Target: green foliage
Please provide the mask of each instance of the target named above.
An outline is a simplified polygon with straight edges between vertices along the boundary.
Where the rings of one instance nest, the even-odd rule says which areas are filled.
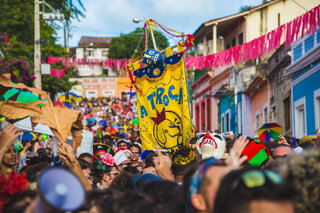
[[[10,36],[10,42],[0,43],[0,48],[6,58],[1,62],[0,67],[1,73],[12,73],[14,76],[13,80],[16,82],[22,82],[29,86],[33,86],[33,78],[32,80],[34,63],[34,0],[2,0],[0,5],[0,36],[6,34]],[[47,62],[49,56],[63,57],[67,57],[68,55],[65,49],[59,45],[55,44],[56,40],[56,30],[60,28],[54,22],[44,21],[40,15],[41,58]],[[47,3],[57,10],[63,13],[68,24],[70,24],[73,19],[77,19],[84,16],[84,10],[81,0],[77,0],[79,7],[76,7],[73,0],[46,0]],[[53,97],[58,92],[69,91],[74,83],[68,81],[69,76],[71,75],[72,69],[68,69],[67,74],[61,78],[56,78],[49,76],[42,76],[42,80],[43,90],[50,92]],[[61,63],[59,63],[51,66],[58,69],[63,67]],[[50,12],[47,8],[45,12]],[[40,10],[42,11],[42,6],[40,6]]]
[[[240,9],[240,13],[241,12],[248,10],[252,8],[252,6],[246,5],[244,7],[243,5]]]
[[[133,55],[139,43],[139,41],[143,32],[143,28],[137,28],[136,30],[130,33],[125,35],[121,35],[118,37],[112,38],[109,48],[109,53],[108,57],[111,58],[121,59],[126,58],[131,58]],[[168,42],[165,36],[161,33],[157,31],[154,31],[154,35],[158,49],[164,49],[168,46]],[[142,38],[138,49],[136,53],[135,52],[135,57],[141,55],[144,47],[144,39]],[[149,48],[153,48],[152,40],[150,34],[148,37],[148,46]]]
[[[16,37],[12,37],[10,40],[5,42],[1,41],[0,44],[1,51],[3,52],[5,58],[1,61],[0,65],[0,69],[1,73],[11,73],[11,80],[14,82],[22,82],[31,87],[33,83],[33,74],[32,70],[33,64],[33,60],[30,58],[34,55],[29,53],[33,51],[33,45],[27,45],[23,43],[18,41]]]
[[[0,10],[0,34],[7,33],[11,37],[16,36],[18,40],[24,43],[29,44],[34,44],[34,0],[2,0]],[[81,6],[82,10],[78,8],[73,4],[72,0],[46,0],[47,3],[57,10],[64,14],[66,20],[69,24],[72,19],[76,18],[77,20],[80,16],[84,17],[84,8],[80,0],[78,0],[79,5]],[[40,22],[41,34],[42,41],[48,44],[52,44],[56,41],[55,36],[55,31],[59,27],[53,22],[47,22],[40,18]],[[40,6],[41,11],[43,6]],[[49,12],[47,8],[47,12]]]
[[[69,74],[66,74],[60,78],[56,78],[51,76],[42,76],[42,89],[50,93],[50,96],[53,100],[54,95],[58,93],[59,92],[64,92],[69,91],[72,87],[72,86],[76,85],[77,82],[70,82],[69,79]]]

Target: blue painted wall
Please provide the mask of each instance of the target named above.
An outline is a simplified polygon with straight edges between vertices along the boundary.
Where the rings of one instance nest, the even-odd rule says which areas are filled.
[[[230,130],[228,131],[234,131],[232,132],[237,133],[236,128],[236,114],[235,110],[234,97],[230,97],[229,95],[224,95],[220,100],[220,113],[219,118],[221,126],[222,124],[222,120],[221,122],[222,116],[223,114],[224,116],[224,120],[225,120],[224,124],[224,128],[223,130],[222,125],[220,130],[223,132],[226,132],[227,130],[226,114],[230,109]]]
[[[316,46],[320,44],[320,30],[318,29],[316,33],[317,34],[312,34],[307,37],[294,48],[293,49],[293,60],[294,62],[303,57],[305,53],[306,54]]]
[[[320,88],[320,69],[317,70],[317,71],[299,83],[293,86],[292,89],[292,96],[293,104],[292,108],[293,112],[292,114],[294,117],[294,102],[304,97],[305,97],[306,101],[306,105],[305,107],[306,113],[307,135],[311,135],[315,134],[315,119],[314,98],[314,91]],[[292,78],[293,83],[298,77],[300,77],[304,74],[308,73],[312,68],[307,68],[304,72],[300,73]],[[319,61],[317,65],[319,65],[320,63]],[[295,127],[294,123],[292,127]]]

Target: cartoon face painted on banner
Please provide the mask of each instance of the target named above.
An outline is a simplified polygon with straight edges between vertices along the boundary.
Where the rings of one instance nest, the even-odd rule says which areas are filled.
[[[182,127],[182,123],[181,119],[175,112],[169,111],[165,111],[163,110],[160,114],[161,118],[155,121],[153,129],[154,135],[154,137],[157,143],[161,148],[170,149],[177,147],[177,146],[181,145],[182,141],[182,132],[181,134]]]
[[[151,49],[147,49],[143,57],[143,63],[147,64],[148,65],[154,66],[158,66],[162,64],[164,62],[164,58],[162,54],[159,51]]]

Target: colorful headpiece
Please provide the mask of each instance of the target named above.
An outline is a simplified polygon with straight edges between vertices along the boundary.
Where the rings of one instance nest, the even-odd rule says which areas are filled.
[[[254,140],[251,141],[243,151],[242,154],[248,157],[247,159],[248,163],[252,166],[258,167],[260,166],[269,159],[271,154],[270,153],[269,149],[263,144],[254,139]]]
[[[173,152],[172,158],[172,162],[173,166],[183,166],[188,164],[194,161],[195,159],[195,154],[193,150],[188,148],[184,148],[180,149],[174,153]]]
[[[112,147],[108,146],[107,144],[101,143],[96,143],[94,144],[93,145],[93,153],[94,153],[93,157],[96,158],[97,158],[97,153],[101,151],[103,151],[103,152],[111,154],[113,157],[115,154],[115,152]]]

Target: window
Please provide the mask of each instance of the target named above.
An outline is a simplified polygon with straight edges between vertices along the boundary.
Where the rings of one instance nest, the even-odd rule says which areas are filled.
[[[230,44],[227,44],[226,47],[226,49],[229,49],[230,48]]]
[[[243,44],[243,33],[240,33],[238,36],[238,44],[241,44],[239,45]]]
[[[201,131],[205,131],[205,104],[204,101],[201,105]]]
[[[106,50],[102,50],[101,53],[102,57],[107,57],[108,53],[108,51]]]
[[[195,114],[196,128],[197,131],[200,131],[199,126],[199,115],[200,111],[199,106],[198,104],[195,109]]]
[[[305,53],[309,52],[314,46],[314,36],[313,34],[311,35],[306,39],[305,38],[304,45],[305,49]]]
[[[125,99],[127,96],[127,92],[125,91],[121,91],[121,98]]]
[[[258,112],[260,111],[256,112],[255,117],[255,127],[256,131],[259,130],[260,126],[260,112]]]
[[[97,96],[97,91],[95,90],[87,90],[86,93],[86,97],[89,99],[98,97]]]
[[[263,107],[263,124],[268,123],[268,109],[266,105]]]
[[[225,131],[225,118],[224,113],[221,117],[221,133],[224,133]]]
[[[217,103],[217,108],[216,108],[217,110],[216,115],[218,119],[220,116],[220,103]],[[222,127],[221,126],[221,122],[218,121],[218,131],[220,128],[220,131]]]
[[[241,105],[239,101],[237,108],[238,106],[237,113],[238,127],[238,133],[242,133],[241,124]]]
[[[114,96],[114,90],[103,90],[103,96],[106,97],[110,97]]]
[[[288,97],[283,101],[284,103],[284,126],[286,131],[289,130],[290,130],[291,119],[290,118],[290,97]]]
[[[86,50],[85,53],[85,57],[92,56],[94,56],[94,51],[92,50]]]
[[[320,89],[319,89],[315,91],[314,92],[314,101],[315,103],[314,102],[315,108],[315,125],[316,129],[320,128]]]
[[[229,132],[230,130],[230,111],[229,109],[226,113],[226,132]]]
[[[211,120],[211,104],[210,103],[211,99],[209,97],[207,100],[207,130],[211,130],[211,124],[210,126]]]
[[[236,46],[236,38],[233,38],[232,41],[232,47]]]
[[[297,59],[301,58],[302,54],[303,54],[302,50],[302,46],[301,42],[298,46],[293,49],[294,58],[293,56],[294,61],[299,60]]]
[[[108,71],[110,70],[106,69],[103,69],[103,75],[104,73],[107,77],[109,73]]]
[[[268,24],[267,22],[268,20],[268,15],[267,10],[268,12],[268,8],[269,7],[263,9],[263,20],[264,24],[263,29],[263,33],[264,35],[267,31],[268,33],[268,26],[267,28]]]
[[[277,111],[275,103],[274,105],[272,105],[270,113],[271,115],[271,122],[277,122]]]
[[[278,28],[281,24],[280,13],[278,13]]]
[[[305,136],[306,134],[306,119],[305,102],[305,98],[302,98],[300,99],[294,103],[294,105],[295,111],[294,109],[295,115],[295,135],[297,138],[301,138]]]

